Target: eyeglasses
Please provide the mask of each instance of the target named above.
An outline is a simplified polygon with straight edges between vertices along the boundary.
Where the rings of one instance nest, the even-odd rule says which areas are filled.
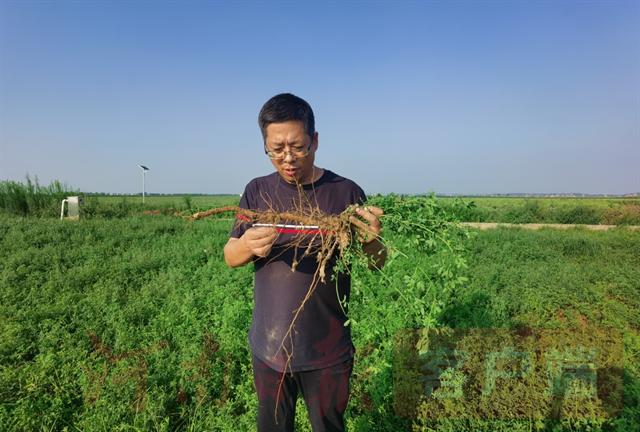
[[[285,148],[281,148],[274,150],[269,150],[265,143],[264,147],[265,153],[270,159],[275,160],[283,160],[286,156],[287,152],[296,158],[302,158],[306,157],[310,153],[311,143],[306,147],[290,147],[289,152],[285,151]]]

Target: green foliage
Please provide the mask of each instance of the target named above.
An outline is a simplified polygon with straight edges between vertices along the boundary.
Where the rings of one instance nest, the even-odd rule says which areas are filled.
[[[535,200],[526,200],[522,207],[515,207],[509,208],[505,215],[505,217],[513,223],[529,223],[534,221],[539,222],[547,222],[548,220],[541,207],[539,201]]]
[[[473,199],[453,198],[440,198],[443,206],[455,214],[461,221],[470,222],[532,223],[594,224],[629,225],[640,225],[640,205],[637,200],[630,199],[578,198],[486,198],[482,197]]]
[[[632,199],[576,198],[457,198],[439,198],[432,203],[448,220],[471,222],[598,224],[627,225],[640,225],[640,201]],[[237,205],[239,200],[238,195],[220,195],[216,196],[196,195],[171,195],[165,196],[147,195],[143,206],[141,195],[135,196],[102,195],[93,193],[82,194],[84,202],[80,209],[83,218],[122,218],[143,214],[156,214],[173,215],[177,213],[186,214],[226,205]],[[59,213],[61,200],[67,196],[81,194],[56,181],[45,187],[38,184],[37,178],[33,182],[28,175],[25,183],[9,181],[0,181],[0,210],[10,214],[26,216],[56,217]],[[412,204],[405,204],[406,210],[422,201],[429,202],[426,196],[413,196],[417,200]],[[402,197],[391,195],[386,200],[400,199]]]
[[[430,350],[422,367],[432,371],[440,369],[439,376],[435,373],[430,374],[429,384],[434,389],[431,398],[423,399],[418,406],[417,430],[424,430],[447,421],[471,420],[471,424],[478,419],[522,420],[527,419],[544,427],[568,418],[599,430],[601,425],[612,421],[622,408],[622,339],[619,332],[593,326],[583,328],[551,329],[521,328],[509,329],[455,329],[430,334]],[[451,359],[443,348],[456,348],[456,361],[449,360],[449,367],[443,370],[442,359]],[[436,376],[440,381],[439,385],[433,384]]]
[[[361,353],[357,353],[352,384],[353,403],[349,407],[347,418],[351,430],[361,431],[376,430],[407,430],[410,426],[410,420],[397,416],[394,409],[393,376],[394,336],[407,328],[426,327],[431,328],[440,326],[442,314],[455,292],[468,282],[462,273],[466,267],[463,243],[468,237],[468,232],[457,227],[453,213],[443,207],[433,195],[425,197],[407,197],[389,195],[371,197],[366,204],[381,207],[384,211],[382,236],[389,252],[387,262],[381,270],[369,271],[368,261],[358,254],[346,258],[351,265],[352,285],[352,303],[349,308],[349,317],[355,344]]]
[[[639,234],[630,232],[541,231],[497,230],[472,235],[456,226],[457,211],[434,197],[401,197],[392,195],[371,197],[369,203],[385,209],[383,236],[389,247],[389,258],[382,271],[371,271],[357,249],[349,251],[343,261],[351,266],[352,294],[348,311],[357,353],[346,420],[350,431],[430,430],[445,431],[605,430],[632,431],[640,422],[640,372],[636,360],[640,351]],[[163,215],[123,217],[140,209],[135,198],[87,197],[84,210],[94,216],[75,222],[0,216],[0,425],[7,431],[52,430],[255,430],[256,401],[246,336],[252,319],[252,268],[228,269],[221,255],[232,221],[209,219],[195,223]],[[580,326],[584,320],[617,328],[624,333],[624,410],[615,420],[603,422],[564,419],[559,421],[442,419],[435,422],[410,421],[395,414],[393,402],[393,340],[398,331],[412,327],[512,327],[520,325],[551,327]],[[303,404],[299,402],[297,430],[309,430]],[[196,209],[216,206],[195,196],[192,203]],[[175,209],[181,204],[168,198],[160,204]],[[464,378],[452,373],[449,379],[453,386]],[[111,208],[109,216],[100,209]]]
[[[603,213],[602,220],[602,224],[623,225],[640,225],[640,204],[627,203],[627,204],[610,208]]]
[[[141,215],[165,215],[174,216],[178,215],[187,216],[193,213],[227,205],[237,205],[239,200],[238,196],[147,196],[143,205],[141,196],[112,196],[86,195],[84,204],[81,208],[82,217],[89,218],[103,218],[107,219],[120,218]],[[229,218],[229,215],[215,215],[213,218]]]
[[[229,230],[228,224],[191,224],[176,218],[141,218],[107,220],[86,220],[72,223],[53,220],[25,221],[18,219],[2,219],[0,291],[0,314],[7,325],[1,327],[0,348],[0,423],[8,430],[62,429],[74,425],[84,430],[117,430],[120,424],[144,430],[204,429],[221,430],[217,425],[225,418],[217,415],[226,411],[227,419],[247,411],[252,382],[247,370],[250,360],[243,335],[248,331],[251,303],[251,273],[249,268],[232,272],[224,267],[221,250]],[[244,424],[248,430],[253,418],[249,415]],[[234,397],[237,388],[245,389]]]
[[[40,185],[37,176],[33,182],[27,174],[25,183],[10,181],[0,181],[0,212],[4,212],[15,215],[24,216],[30,215],[37,216],[54,217],[59,214],[61,201],[68,196],[79,193],[70,189],[58,181],[54,181],[48,186],[44,186]]]
[[[190,211],[192,210],[192,199],[189,195],[183,197],[184,204],[185,210]]]
[[[581,205],[558,212],[557,219],[558,223],[577,224],[600,224],[601,214],[594,208],[582,205]]]
[[[624,407],[616,417],[607,419],[584,416],[573,418],[528,420],[524,419],[505,422],[494,421],[446,420],[424,422],[418,430],[495,430],[499,431],[524,430],[565,431],[571,430],[616,431],[636,430],[640,424],[640,370],[636,359],[639,352],[640,304],[640,234],[628,231],[592,232],[580,230],[560,231],[548,229],[534,232],[516,229],[499,229],[482,232],[470,243],[466,256],[468,260],[470,281],[466,289],[458,293],[443,314],[443,323],[454,328],[517,328],[523,326],[544,329],[561,329],[570,330],[569,334],[595,333],[592,329],[604,329],[611,327],[622,332],[624,351],[623,365]]]
[[[178,214],[187,215],[192,213],[226,205],[237,205],[240,198],[236,195],[202,196],[147,196],[143,205],[141,196],[126,196],[90,194],[84,194],[77,190],[72,189],[56,180],[48,186],[43,186],[39,184],[37,177],[33,181],[28,175],[25,182],[5,181],[0,181],[0,213],[12,215],[58,218],[60,214],[61,203],[64,198],[74,195],[80,195],[83,201],[80,207],[81,218],[123,218],[145,214],[152,215],[173,215]]]

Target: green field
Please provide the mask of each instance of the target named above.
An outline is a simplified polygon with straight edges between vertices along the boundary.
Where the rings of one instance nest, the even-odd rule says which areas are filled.
[[[640,201],[636,198],[544,198],[490,197],[474,197],[472,198],[442,198],[445,203],[453,204],[457,201],[467,204],[455,206],[459,218],[469,222],[539,223],[594,224],[621,225],[640,225]]]
[[[438,200],[460,219],[469,222],[543,223],[592,224],[623,225],[640,225],[640,200],[633,198],[519,198],[469,197],[453,198],[443,197]],[[199,211],[222,205],[236,205],[240,197],[233,195],[221,196],[148,196],[143,207],[141,197],[119,196],[87,197],[88,203],[94,202],[95,214],[99,215],[105,212],[109,216],[134,212],[141,212],[147,209],[157,209],[165,211]]]
[[[84,194],[55,182],[48,186],[42,186],[27,177],[26,182],[0,181],[0,212],[25,216],[54,217],[59,214],[61,200],[68,195],[80,195],[85,199],[80,211],[83,218],[104,218],[127,217],[153,212],[169,215],[184,215],[224,205],[236,205],[239,201],[239,195],[181,195],[147,196],[143,205],[141,196],[129,195],[112,195]],[[624,225],[640,225],[640,200],[636,198],[528,198],[506,197],[442,197],[437,200],[446,211],[459,220],[470,222],[541,223]]]
[[[469,222],[543,223],[633,225],[640,225],[640,200],[632,198],[499,198],[485,197],[453,198],[443,197],[438,199],[440,203],[459,219]],[[123,196],[90,196],[86,198],[87,206],[86,211],[89,216],[126,216],[151,210],[159,210],[168,214],[175,211],[190,212],[200,211],[223,205],[236,205],[240,197],[233,195],[226,196],[155,196],[147,197],[143,206],[141,197]]]
[[[205,208],[214,207],[222,205],[237,205],[240,199],[239,195],[181,195],[153,196],[145,196],[145,204],[151,208],[163,208],[168,207],[178,209],[185,208],[187,202],[185,199],[187,197],[193,208]],[[142,204],[142,196],[108,195],[110,196],[97,196],[98,201],[110,205],[116,205],[124,200],[134,205]]]
[[[604,233],[579,230],[528,232],[516,229],[469,233],[455,228],[446,221],[455,218],[445,200],[402,200],[383,196],[375,201],[387,210],[384,236],[396,250],[382,273],[372,272],[354,263],[350,317],[357,352],[347,419],[350,431],[433,430],[437,431],[632,430],[640,426],[640,253],[640,234],[621,229]],[[228,269],[221,254],[230,229],[230,220],[208,219],[194,223],[163,214],[114,217],[95,217],[74,222],[0,215],[0,429],[12,431],[39,430],[187,430],[254,431],[255,401],[247,339],[252,307],[252,268]],[[415,326],[466,328],[551,328],[577,332],[607,327],[621,332],[624,349],[623,409],[612,417],[565,412],[561,418],[512,418],[508,408],[495,407],[497,418],[484,418],[468,407],[465,418],[399,418],[393,408],[394,338],[401,329]],[[180,208],[180,198],[151,197],[147,205],[168,208]],[[214,207],[238,199],[230,196],[226,201],[192,198],[192,207]],[[298,430],[309,431],[304,406],[300,400],[297,420]],[[546,399],[532,392],[531,404],[543,409]],[[123,199],[110,197],[116,209]],[[510,406],[521,406],[524,401],[515,399]]]

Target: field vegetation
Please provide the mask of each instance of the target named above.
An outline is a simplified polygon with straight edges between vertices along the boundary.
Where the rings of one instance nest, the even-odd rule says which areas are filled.
[[[28,175],[25,182],[7,181],[0,181],[0,211],[5,213],[23,216],[41,216],[45,217],[59,214],[62,199],[70,195],[76,195],[79,193],[73,190],[57,181],[53,181],[50,185],[46,186],[40,185],[37,176],[33,181]]]
[[[640,225],[640,200],[636,198],[504,198],[481,197],[479,198],[442,198],[444,205],[453,207],[461,220],[468,222],[534,223],[587,224],[626,225]]]
[[[352,274],[352,294],[348,311],[357,352],[347,419],[350,431],[568,431],[572,430],[629,431],[640,426],[640,254],[640,234],[620,229],[604,233],[579,230],[527,232],[513,228],[474,233],[455,226],[467,201],[390,195],[372,197],[370,202],[385,209],[383,236],[391,249],[387,264],[381,272],[371,272],[356,251],[347,250]],[[8,431],[53,430],[177,430],[254,431],[256,406],[247,338],[252,310],[252,267],[227,269],[221,252],[234,221],[224,215],[193,222],[175,215],[237,203],[238,197],[204,198],[200,201],[166,200],[154,210],[152,197],[144,208],[138,202],[125,209],[119,198],[97,197],[96,209],[122,206],[121,213],[96,212],[74,223],[50,217],[23,217],[5,211],[0,217],[0,425]],[[614,416],[590,415],[575,415],[568,406],[554,418],[544,415],[523,418],[515,412],[524,403],[542,407],[549,403],[542,394],[531,393],[527,402],[510,395],[507,386],[501,392],[511,403],[493,407],[489,418],[474,405],[440,407],[451,414],[435,418],[422,412],[411,418],[399,417],[394,406],[394,338],[405,328],[445,328],[519,328],[527,327],[581,332],[610,328],[620,333],[624,349],[622,409]],[[299,400],[296,422],[299,431],[310,431],[304,406]]]
[[[83,196],[82,216],[86,218],[99,217],[103,218],[126,217],[148,213],[172,215],[194,213],[218,206],[237,205],[239,201],[239,195],[185,195],[147,196],[143,206],[141,196],[129,195],[113,195],[85,194],[75,191],[56,181],[48,186],[42,186],[27,177],[26,182],[0,181],[0,212],[24,216],[48,217],[59,214],[61,200],[69,195],[79,195]],[[456,198],[442,197],[438,199],[439,204],[459,220],[469,222],[592,224],[617,225],[640,225],[640,200],[636,198],[544,198],[486,197]]]

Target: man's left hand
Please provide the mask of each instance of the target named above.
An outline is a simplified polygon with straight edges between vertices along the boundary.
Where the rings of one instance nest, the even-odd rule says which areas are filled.
[[[371,206],[364,207],[358,207],[355,213],[363,219],[363,221],[355,216],[351,216],[349,220],[358,229],[359,239],[363,244],[369,243],[378,238],[382,229],[382,226],[379,217],[384,214],[383,210],[377,207]]]

